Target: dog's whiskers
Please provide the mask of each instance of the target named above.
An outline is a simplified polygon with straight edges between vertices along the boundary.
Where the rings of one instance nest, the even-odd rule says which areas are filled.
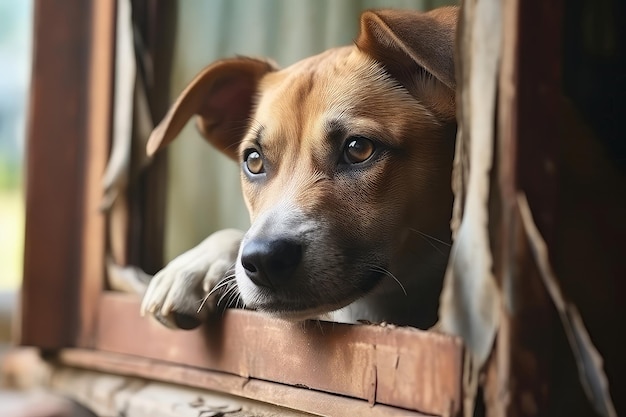
[[[227,287],[234,278],[234,276],[227,276],[218,283],[213,289],[209,291],[205,297],[206,298],[210,297],[213,293],[225,287]]]
[[[408,229],[413,232],[417,233],[425,238],[426,238],[439,243],[448,247],[451,247],[451,243],[444,241],[433,236],[425,233],[419,230],[412,228]]]
[[[223,293],[221,294],[219,299],[218,300],[217,305],[219,305],[222,301],[225,298],[230,295],[235,287],[234,285],[229,285]]]
[[[263,130],[263,126],[259,122],[253,118],[250,118],[248,125],[244,124],[243,126],[235,126],[230,128],[229,131],[233,136],[239,136],[243,139],[233,142],[224,149],[229,150],[234,149],[235,151],[239,148],[240,144],[244,142],[246,137],[246,133],[251,133],[254,137],[258,137]]]
[[[227,275],[221,280],[219,281],[217,285],[206,294],[203,298],[200,305],[197,310],[198,314],[202,309],[206,303],[209,297],[217,291],[227,288],[226,293],[229,289],[229,288],[235,279],[235,273],[230,273],[232,274]],[[233,286],[236,287],[236,283],[235,282]]]
[[[370,270],[382,273],[382,274],[391,278],[399,285],[403,292],[406,297],[408,295],[403,285],[395,275],[386,269],[380,266],[376,265],[369,265]]]
[[[243,138],[242,140],[236,141],[229,145],[225,147],[225,150],[228,150],[235,149],[235,151],[238,149],[240,145],[243,142]]]
[[[319,328],[320,334],[324,335],[324,330],[320,319],[314,319],[315,323],[316,323],[318,328]]]
[[[225,306],[227,308],[231,307],[232,306],[236,306],[240,297],[239,292],[238,293],[236,282],[229,290],[230,294],[228,298],[228,300]]]
[[[233,282],[234,285],[229,286],[227,290],[221,295],[217,303],[218,307],[222,302],[226,297],[227,303],[226,301],[225,308],[226,308],[235,300],[239,297],[238,289],[236,283]]]
[[[446,254],[438,247],[433,243],[433,241],[438,243],[447,247],[451,247],[451,244],[442,240],[413,228],[408,229],[412,232],[416,233],[438,252],[442,255],[446,256]]]

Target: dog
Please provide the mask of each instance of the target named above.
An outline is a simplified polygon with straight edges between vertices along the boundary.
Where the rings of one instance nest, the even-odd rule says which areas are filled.
[[[174,140],[188,120],[196,114],[199,131],[213,146],[241,165],[242,190],[252,226],[245,232],[229,229],[214,233],[197,246],[173,260],[151,279],[140,309],[172,328],[195,328],[202,320],[199,310],[215,310],[222,299],[227,304],[262,311],[288,320],[323,319],[345,322],[382,322],[428,328],[436,322],[439,296],[449,252],[452,200],[451,175],[456,129],[454,46],[458,8],[447,7],[425,12],[390,10],[366,11],[361,15],[360,33],[352,46],[334,48],[281,69],[269,60],[243,57],[224,59],[209,65],[187,86],[148,140],[147,152],[153,154]]]

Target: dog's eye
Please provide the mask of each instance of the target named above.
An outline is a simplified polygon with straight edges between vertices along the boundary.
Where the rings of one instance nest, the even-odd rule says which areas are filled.
[[[247,168],[250,173],[255,174],[259,174],[264,172],[264,165],[263,160],[259,152],[255,150],[250,150],[247,154],[245,158],[245,163]]]
[[[369,159],[375,153],[375,145],[371,140],[364,137],[357,136],[348,139],[343,152],[343,158],[346,163],[355,164],[363,162]]]

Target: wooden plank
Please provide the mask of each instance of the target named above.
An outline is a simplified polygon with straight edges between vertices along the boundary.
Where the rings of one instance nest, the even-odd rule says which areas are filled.
[[[101,200],[101,177],[107,159],[110,134],[114,49],[115,2],[95,2],[77,1],[59,8],[56,2],[40,1],[35,3],[35,39],[28,139],[25,256],[21,333],[21,343],[48,349],[76,345],[89,346],[92,339],[97,303],[104,281],[105,220],[98,208]]]
[[[80,327],[77,344],[84,347],[92,346],[95,328],[98,300],[104,285],[106,230],[105,216],[99,209],[103,196],[102,177],[108,158],[111,136],[115,49],[116,1],[93,2],[92,29],[89,85],[87,134],[85,138],[85,174],[83,211],[81,265],[80,308]]]
[[[70,345],[74,342],[78,326],[81,262],[85,169],[85,137],[88,114],[88,95],[89,53],[91,29],[91,1],[73,0],[63,2],[40,0],[35,3],[34,17],[33,60],[27,140],[26,177],[26,217],[20,343],[45,348],[56,348]]]
[[[380,403],[436,415],[449,415],[458,413],[460,409],[463,349],[458,339],[440,334],[390,326],[351,325],[321,322],[295,323],[274,319],[262,314],[241,310],[228,310],[221,320],[211,323],[204,328],[189,332],[168,330],[154,321],[138,317],[139,303],[134,297],[111,293],[102,296],[96,347],[104,351],[128,354],[248,377],[319,390],[367,400],[371,403]]]
[[[114,374],[145,378],[151,381],[164,381],[185,386],[220,392],[257,401],[273,404],[282,407],[318,415],[331,416],[340,416],[351,415],[364,417],[385,416],[410,416],[421,417],[426,415],[416,412],[378,404],[372,406],[368,402],[324,393],[300,387],[296,387],[194,368],[189,366],[173,365],[166,362],[124,355],[76,349],[66,349],[59,352],[57,359],[64,370],[73,367]]]
[[[505,0],[503,4],[503,29],[502,40],[503,44],[500,68],[497,121],[497,149],[495,169],[491,177],[496,179],[496,186],[492,186],[493,201],[490,207],[490,227],[495,240],[504,243],[493,247],[494,272],[500,287],[503,288],[503,281],[511,266],[517,261],[512,247],[518,243],[514,240],[519,233],[512,220],[516,206],[515,202],[517,190],[517,105],[517,78],[518,74],[517,55],[518,20],[519,0]],[[489,416],[506,416],[510,405],[507,399],[510,394],[511,365],[510,361],[511,345],[511,317],[505,302],[501,307],[501,317],[497,338],[491,358],[486,367],[484,402]]]
[[[517,194],[521,189],[528,195],[543,234],[550,242],[554,227],[556,202],[557,166],[557,153],[560,94],[560,35],[563,4],[561,0],[543,1],[506,0],[504,4],[503,44],[499,88],[497,161],[494,176],[498,180],[490,213],[490,227],[495,242],[499,242],[494,251],[494,270],[503,293],[500,327],[494,352],[487,373],[485,392],[487,416],[549,415],[554,386],[554,345],[560,332],[555,311],[539,276],[528,247],[517,208]]]
[[[115,375],[65,366],[55,366],[52,373],[51,390],[84,405],[99,417],[175,417],[226,416],[230,417],[271,416],[300,417],[303,413],[281,407],[220,393],[212,392],[166,383],[151,381],[135,377]]]

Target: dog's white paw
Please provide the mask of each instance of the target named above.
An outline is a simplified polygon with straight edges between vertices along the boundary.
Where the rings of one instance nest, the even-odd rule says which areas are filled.
[[[167,327],[189,329],[196,327],[201,323],[200,309],[214,309],[217,303],[217,294],[222,292],[213,290],[222,285],[229,271],[233,268],[236,261],[240,243],[244,233],[234,229],[226,229],[213,233],[198,245],[174,259],[152,278],[144,296],[141,308],[141,315],[150,314]]]

